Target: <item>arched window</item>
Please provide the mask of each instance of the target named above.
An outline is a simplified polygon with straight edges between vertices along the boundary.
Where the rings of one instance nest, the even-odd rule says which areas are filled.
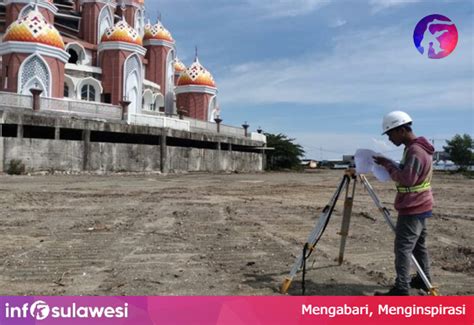
[[[142,76],[143,74],[141,61],[138,55],[134,54],[128,57],[124,64],[125,66],[124,94],[124,97],[128,99],[131,103],[129,107],[129,111],[135,114],[140,112],[142,108],[142,80],[143,80]]]
[[[77,64],[79,65],[86,64],[88,60],[87,57],[84,47],[80,44],[76,42],[72,42],[74,43],[68,43],[66,47],[66,50],[70,56],[68,63],[73,64]]]
[[[77,88],[77,98],[82,100],[100,102],[100,98],[103,91],[103,88],[99,80],[92,77],[88,77],[83,79],[78,83]]]
[[[162,112],[164,112],[164,98],[162,94],[157,94],[155,97],[155,102],[154,107],[155,105],[155,110]]]
[[[145,35],[144,34],[144,32],[145,18],[144,11],[138,10],[137,10],[135,14],[134,20],[135,28],[140,35],[141,36]]]
[[[98,41],[100,42],[101,39],[103,35],[107,29],[113,26],[113,16],[108,6],[105,6],[101,11],[99,15],[98,24],[99,24],[98,29]]]
[[[69,48],[67,52],[71,55],[70,56],[68,63],[74,64],[78,64],[79,59],[79,55],[78,54],[75,50],[71,48],[70,50]]]
[[[91,101],[96,101],[96,90],[94,86],[90,84],[86,84],[82,86],[81,91],[81,98],[82,100]]]
[[[148,89],[144,91],[143,98],[143,109],[153,111],[155,111],[155,109],[153,93],[151,90]]]
[[[50,92],[51,76],[46,62],[38,55],[33,55],[26,59],[23,63],[20,68],[19,87],[18,86],[19,93],[27,95],[31,95],[30,89],[34,88],[43,90],[42,96],[48,97],[50,96]]]
[[[214,119],[218,117],[220,117],[220,109],[217,102],[217,96],[213,96],[210,101],[209,103],[208,110],[208,120],[212,122],[214,122]]]
[[[64,89],[64,98],[74,99],[78,98],[76,96],[76,84],[73,77],[69,76],[70,75],[65,74]]]

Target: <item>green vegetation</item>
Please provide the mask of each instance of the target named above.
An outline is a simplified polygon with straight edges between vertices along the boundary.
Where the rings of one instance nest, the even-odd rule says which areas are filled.
[[[447,145],[443,147],[444,151],[449,154],[450,158],[454,163],[460,167],[460,171],[466,171],[468,167],[474,163],[474,143],[472,137],[467,134],[462,135],[457,134],[450,140],[446,140]]]
[[[280,133],[276,134],[265,133],[267,140],[267,146],[274,149],[267,152],[267,170],[277,170],[290,169],[297,170],[301,169],[301,157],[305,154],[302,146],[293,142],[295,139],[288,138],[286,135]]]
[[[7,169],[7,174],[12,175],[24,175],[26,172],[26,168],[22,161],[22,160],[17,159],[13,159],[12,161],[11,159]]]

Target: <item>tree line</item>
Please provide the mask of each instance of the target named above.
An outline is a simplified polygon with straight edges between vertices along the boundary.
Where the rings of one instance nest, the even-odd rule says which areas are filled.
[[[305,152],[302,146],[294,142],[296,140],[281,133],[276,134],[266,133],[267,141],[267,146],[274,149],[267,152],[266,161],[267,170],[297,170],[301,168],[301,160]],[[472,137],[468,134],[461,135],[457,134],[450,140],[446,140],[446,144],[443,148],[453,162],[458,166],[461,171],[467,170],[469,166],[474,165],[474,143]]]

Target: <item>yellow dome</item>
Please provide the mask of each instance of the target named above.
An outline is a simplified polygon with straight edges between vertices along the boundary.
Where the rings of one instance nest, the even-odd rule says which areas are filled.
[[[149,23],[145,26],[145,29],[144,40],[162,40],[175,43],[174,42],[174,38],[173,40],[171,33],[160,23],[162,22],[157,22],[154,26]]]
[[[141,46],[143,43],[142,39],[136,30],[129,25],[123,18],[121,21],[120,21],[112,27],[107,29],[102,37],[101,42],[124,42],[139,45]]]
[[[63,40],[57,29],[53,25],[48,23],[41,13],[37,10],[33,10],[26,15],[12,23],[7,29],[3,38],[3,42],[11,41],[28,42],[39,43],[63,49],[65,48]]]
[[[200,63],[198,59],[196,58],[195,62],[183,72],[181,74],[177,82],[178,86],[194,85],[207,86],[215,88],[216,86],[215,82],[210,72],[205,69]]]
[[[175,72],[178,74],[184,72],[186,70],[186,66],[183,63],[179,58],[175,58],[174,63]]]

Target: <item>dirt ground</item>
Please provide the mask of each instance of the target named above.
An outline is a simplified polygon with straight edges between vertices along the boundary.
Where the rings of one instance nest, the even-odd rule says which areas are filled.
[[[92,176],[88,175],[0,176],[0,295],[278,295],[280,285],[289,271],[321,212],[334,192],[344,171],[319,170],[310,173],[135,175]],[[339,250],[342,204],[341,200],[320,243],[308,263],[305,292],[309,295],[370,295],[391,285],[394,278],[393,255],[393,234],[365,191],[358,184],[344,262],[340,267],[336,260]],[[474,181],[458,175],[436,174],[433,183],[436,204],[433,217],[428,222],[433,279],[443,295],[474,295],[474,244]],[[394,185],[370,179],[382,202],[393,211]],[[290,295],[301,295],[301,272],[289,290]]]

